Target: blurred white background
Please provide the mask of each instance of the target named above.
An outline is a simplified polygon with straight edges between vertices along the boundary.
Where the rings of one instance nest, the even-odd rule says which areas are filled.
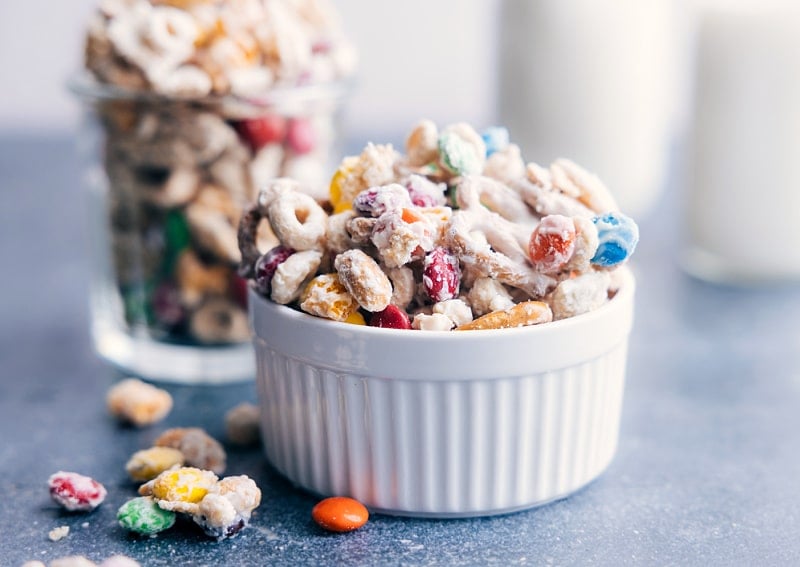
[[[346,28],[359,49],[361,58],[358,91],[351,103],[347,118],[350,131],[355,135],[403,135],[423,114],[438,122],[466,120],[483,127],[494,119],[495,81],[493,67],[497,7],[501,0],[407,0],[393,3],[356,0],[333,0],[341,12]],[[78,106],[65,91],[64,83],[69,74],[81,65],[83,28],[97,0],[3,0],[0,4],[0,68],[3,74],[3,87],[0,91],[0,132],[39,131],[68,131],[77,124]]]

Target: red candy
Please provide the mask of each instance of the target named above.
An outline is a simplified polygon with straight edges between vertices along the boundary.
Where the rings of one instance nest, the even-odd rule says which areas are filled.
[[[71,472],[60,471],[50,476],[48,483],[52,499],[68,511],[89,511],[93,510],[103,502],[107,493],[103,485],[90,477]]]
[[[316,145],[316,136],[312,125],[309,120],[300,118],[294,118],[289,121],[287,136],[287,144],[292,151],[297,154],[306,154],[313,150]]]
[[[269,295],[271,288],[271,281],[279,265],[288,259],[291,255],[295,253],[294,249],[279,245],[274,248],[259,258],[255,265],[255,275],[254,277],[257,289],[262,295]]]
[[[402,329],[411,329],[411,324],[409,316],[405,311],[394,305],[390,304],[383,310],[375,313],[370,317],[369,325],[375,327]]]
[[[531,235],[529,246],[529,254],[532,264],[535,269],[544,273],[553,273],[558,271],[571,259],[575,246],[576,232],[573,220],[561,215],[550,215],[542,218],[539,224]]]
[[[250,146],[254,152],[269,144],[276,143],[282,143],[287,134],[287,126],[286,119],[277,115],[267,115],[259,118],[244,120],[236,124],[236,128],[240,135]]]
[[[434,303],[454,298],[458,294],[461,274],[457,258],[448,250],[443,247],[436,247],[425,257],[423,271],[423,285],[426,293]]]

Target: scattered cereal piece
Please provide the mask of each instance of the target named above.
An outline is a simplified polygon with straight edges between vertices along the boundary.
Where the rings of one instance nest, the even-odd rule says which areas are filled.
[[[129,557],[122,555],[115,555],[108,558],[101,563],[99,567],[141,567],[140,563],[133,559]]]
[[[314,506],[312,513],[312,517],[316,523],[326,530],[337,532],[350,532],[363,526],[369,518],[369,513],[366,507],[355,499],[344,497],[331,497],[323,500]]]
[[[132,480],[136,481],[145,482],[153,479],[163,472],[177,466],[181,466],[185,463],[185,458],[182,452],[177,449],[169,447],[152,447],[147,449],[138,451],[132,455],[124,467]]]
[[[60,540],[68,536],[70,530],[69,526],[60,526],[55,528],[54,528],[48,532],[48,537],[51,541],[55,542]]]
[[[52,560],[49,564],[49,567],[97,567],[95,563],[83,556],[76,556],[68,556]]]
[[[122,527],[130,531],[145,535],[154,535],[173,526],[176,519],[175,513],[163,509],[158,506],[153,498],[145,496],[131,499],[120,507],[117,514],[117,520]]]
[[[211,487],[206,495],[199,503],[195,512],[191,514],[193,521],[201,527],[206,534],[217,539],[222,539],[230,537],[241,531],[248,523],[253,510],[261,503],[261,492],[253,480],[243,475],[224,478]]]
[[[202,428],[172,428],[162,433],[154,442],[154,446],[169,447],[179,450],[184,456],[186,465],[212,471],[217,474],[222,474],[225,470],[227,457],[224,449],[220,443],[206,433]]]
[[[247,402],[243,402],[228,411],[225,416],[225,423],[226,437],[229,442],[238,445],[244,446],[256,444],[260,438],[260,410],[258,406],[252,403]]]
[[[54,501],[67,510],[72,511],[92,511],[104,501],[107,492],[104,486],[92,478],[72,472],[60,471],[50,476],[48,482],[51,497]]]
[[[173,402],[171,395],[166,391],[135,378],[128,378],[118,383],[109,390],[107,396],[107,405],[111,414],[120,419],[139,427],[153,424],[163,419],[171,410]]]
[[[35,560],[31,560],[33,561],[27,561],[20,566],[22,567],[47,567],[43,562]]]

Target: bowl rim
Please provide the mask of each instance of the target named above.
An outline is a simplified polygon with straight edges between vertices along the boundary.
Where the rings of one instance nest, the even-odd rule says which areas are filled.
[[[606,304],[590,312],[545,324],[509,329],[460,331],[412,331],[355,325],[316,317],[287,306],[277,304],[261,296],[250,285],[248,307],[255,348],[259,357],[269,351],[319,367],[356,375],[414,379],[472,379],[513,375],[520,376],[568,367],[599,357],[626,341],[633,323],[635,279],[628,267],[621,267],[619,290]],[[444,348],[458,349],[459,362],[454,369],[443,368]],[[436,367],[436,375],[422,372],[427,366]]]

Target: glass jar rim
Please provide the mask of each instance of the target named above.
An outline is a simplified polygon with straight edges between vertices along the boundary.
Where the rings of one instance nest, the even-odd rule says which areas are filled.
[[[244,96],[231,94],[199,97],[173,97],[150,91],[131,89],[108,83],[103,83],[97,80],[87,71],[80,71],[71,75],[66,82],[67,89],[78,98],[93,101],[125,101],[155,103],[177,103],[221,106],[232,105],[245,105],[255,107],[271,107],[289,104],[322,101],[341,101],[353,90],[354,79],[350,78],[333,81],[291,86],[281,86],[270,89],[260,95]]]

